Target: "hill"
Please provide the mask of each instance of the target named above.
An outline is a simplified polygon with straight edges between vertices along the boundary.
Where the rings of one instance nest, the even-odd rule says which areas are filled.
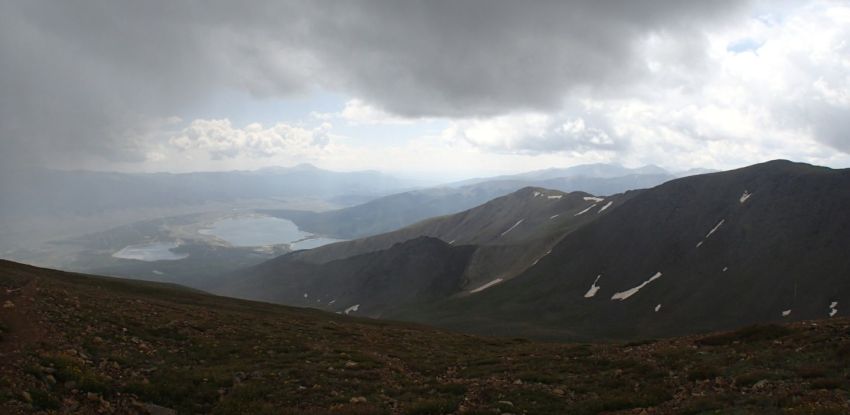
[[[738,327],[748,324],[820,318],[842,314],[841,303],[850,297],[850,257],[846,256],[850,240],[850,170],[837,170],[783,161],[775,161],[732,171],[677,179],[635,195],[613,211],[565,236],[538,264],[517,277],[481,293],[396,316],[465,330],[577,339],[623,338],[677,335]]]
[[[846,413],[849,409],[847,391],[850,360],[850,322],[844,319],[749,328],[735,332],[628,344],[553,344],[514,339],[463,335],[415,325],[361,319],[308,310],[216,297],[169,285],[65,273],[0,261],[0,354],[0,412],[11,414],[42,412],[144,414],[198,413],[233,414],[443,414],[447,413],[622,414],[646,412],[660,414],[729,412],[807,414]]]
[[[567,234],[615,209],[637,192],[602,198],[579,192],[568,193],[528,187],[460,213],[429,219],[396,231],[365,238],[337,243],[284,255],[255,267],[235,272],[215,291],[222,294],[294,305],[317,307],[333,311],[344,311],[357,305],[359,315],[380,316],[401,306],[411,307],[470,292],[477,292],[514,277],[548,254],[555,243]]]

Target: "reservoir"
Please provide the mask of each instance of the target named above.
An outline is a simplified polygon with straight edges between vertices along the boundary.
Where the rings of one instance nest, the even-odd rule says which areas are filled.
[[[247,215],[222,219],[215,222],[210,226],[198,232],[202,234],[214,236],[234,246],[245,247],[262,246],[284,244],[289,244],[292,250],[314,248],[341,240],[317,236],[299,229],[292,221],[275,217],[255,215]]]

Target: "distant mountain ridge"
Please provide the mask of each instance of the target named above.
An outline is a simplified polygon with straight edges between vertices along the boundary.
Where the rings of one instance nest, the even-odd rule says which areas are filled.
[[[630,168],[624,167],[618,164],[608,163],[595,163],[591,164],[584,164],[563,168],[550,168],[515,174],[495,176],[495,177],[469,179],[448,184],[447,186],[456,187],[460,187],[490,181],[530,180],[535,181],[571,177],[597,178],[598,179],[613,178],[636,175],[669,176],[672,174],[662,168],[654,165],[648,165],[637,168]],[[590,191],[583,189],[573,189],[577,190]]]
[[[596,164],[576,166],[564,169],[550,169],[509,176],[500,176],[488,179],[473,179],[440,187],[415,190],[383,197],[354,206],[332,211],[318,212],[291,210],[263,210],[267,214],[291,220],[307,231],[343,239],[354,239],[392,231],[432,217],[455,213],[477,206],[495,198],[514,192],[525,187],[536,187],[567,192],[579,191],[597,195],[612,195],[636,189],[653,187],[676,177],[655,166],[648,166],[637,169],[629,169],[617,165]]]

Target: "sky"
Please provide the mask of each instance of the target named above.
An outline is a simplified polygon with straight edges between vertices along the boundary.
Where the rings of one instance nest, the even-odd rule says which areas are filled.
[[[334,170],[374,169],[402,175],[454,179],[598,162],[617,163],[631,167],[653,164],[675,171],[696,168],[726,169],[781,158],[834,167],[850,166],[850,1],[730,1],[594,0],[522,2],[493,0],[451,1],[30,1],[0,0],[0,163],[5,166],[43,166],[65,169],[180,172],[243,169],[307,163]]]

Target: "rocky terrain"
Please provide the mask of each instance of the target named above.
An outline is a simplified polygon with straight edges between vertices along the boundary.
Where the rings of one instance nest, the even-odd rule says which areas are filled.
[[[0,413],[66,413],[171,414],[175,413],[252,414],[598,414],[700,414],[723,413],[796,414],[842,414],[850,411],[850,321],[842,318],[777,325],[755,326],[727,333],[626,343],[590,344],[542,343],[515,338],[479,337],[408,324],[354,318],[317,311],[216,297],[175,286],[59,272],[0,261]]]

